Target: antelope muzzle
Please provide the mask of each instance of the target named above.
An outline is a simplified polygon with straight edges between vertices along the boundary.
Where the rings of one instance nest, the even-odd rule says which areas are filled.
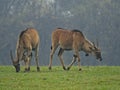
[[[99,59],[101,62],[102,60],[101,52],[96,52],[96,59]]]
[[[14,66],[16,70],[16,72],[19,72],[20,70],[20,64],[16,64],[18,65],[14,65]]]

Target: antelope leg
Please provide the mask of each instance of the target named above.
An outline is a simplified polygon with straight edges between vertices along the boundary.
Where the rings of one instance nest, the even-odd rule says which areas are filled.
[[[39,45],[35,51],[35,59],[37,67],[37,71],[41,71],[40,70],[39,64],[38,57]]]
[[[24,59],[25,65],[25,71],[23,72],[27,72],[30,71],[30,58],[28,57],[27,56],[25,61]]]
[[[79,52],[77,51],[75,52],[78,60],[78,66],[80,72],[82,70],[80,66],[80,59]]]
[[[62,55],[64,51],[64,49],[60,48],[58,54],[60,60],[62,65],[63,69],[66,70],[62,57]]]
[[[58,45],[53,45],[51,48],[50,59],[49,64],[49,68],[48,66],[49,70],[51,70],[52,65],[53,55],[54,54],[56,49],[57,49]]]
[[[67,70],[69,70],[76,61],[77,56],[75,55],[73,55],[73,59],[71,63],[68,65]]]

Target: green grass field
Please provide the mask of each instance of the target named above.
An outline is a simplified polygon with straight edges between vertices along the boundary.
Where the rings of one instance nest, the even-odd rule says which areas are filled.
[[[24,73],[24,67],[22,67],[20,72],[18,73],[16,73],[14,67],[12,66],[0,66],[0,90],[120,90],[120,66],[84,66],[82,67],[82,71],[78,71],[78,67],[76,66],[72,67],[70,71],[64,71],[61,66],[54,66],[51,71],[49,71],[47,66],[42,66],[40,72],[36,72],[36,67],[34,66],[31,67],[31,71],[27,73]]]

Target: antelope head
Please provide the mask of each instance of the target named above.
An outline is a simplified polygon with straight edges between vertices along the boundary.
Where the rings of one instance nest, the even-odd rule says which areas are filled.
[[[16,57],[14,60],[12,53],[12,49],[10,52],[11,59],[14,67],[15,67],[17,73],[18,72],[20,71],[20,67],[19,60],[18,61]]]
[[[94,42],[93,42],[93,46],[91,47],[89,47],[92,52],[96,57],[96,59],[100,59],[98,60],[102,61],[101,51],[99,47],[98,41],[97,40],[97,45],[94,44]]]

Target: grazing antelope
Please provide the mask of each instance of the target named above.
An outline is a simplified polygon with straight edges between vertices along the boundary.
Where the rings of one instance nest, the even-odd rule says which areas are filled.
[[[10,53],[13,64],[16,70],[16,72],[19,72],[20,70],[20,66],[19,62],[22,60],[24,60],[25,64],[25,72],[30,71],[30,63],[32,56],[32,51],[35,51],[35,58],[37,66],[37,71],[40,71],[38,59],[39,44],[40,41],[38,33],[34,28],[27,28],[27,29],[21,32],[18,39],[16,47],[16,58],[13,58],[12,51]]]
[[[81,31],[77,30],[66,30],[61,28],[57,28],[56,30],[52,32],[52,38],[51,36],[52,42],[50,57],[49,69],[51,69],[52,62],[53,56],[54,53],[58,46],[60,47],[58,54],[60,60],[64,70],[69,70],[76,60],[76,59],[78,60],[78,64],[79,70],[81,70],[80,65],[80,60],[79,51],[84,51],[86,54],[86,56],[90,53],[94,54],[98,60],[99,58],[101,62],[102,59],[101,54],[100,48],[99,50],[98,46],[96,47],[94,43],[92,43],[87,39],[86,38]],[[74,52],[73,59],[70,65],[66,68],[63,61],[62,56],[62,55],[65,50],[73,50]]]

